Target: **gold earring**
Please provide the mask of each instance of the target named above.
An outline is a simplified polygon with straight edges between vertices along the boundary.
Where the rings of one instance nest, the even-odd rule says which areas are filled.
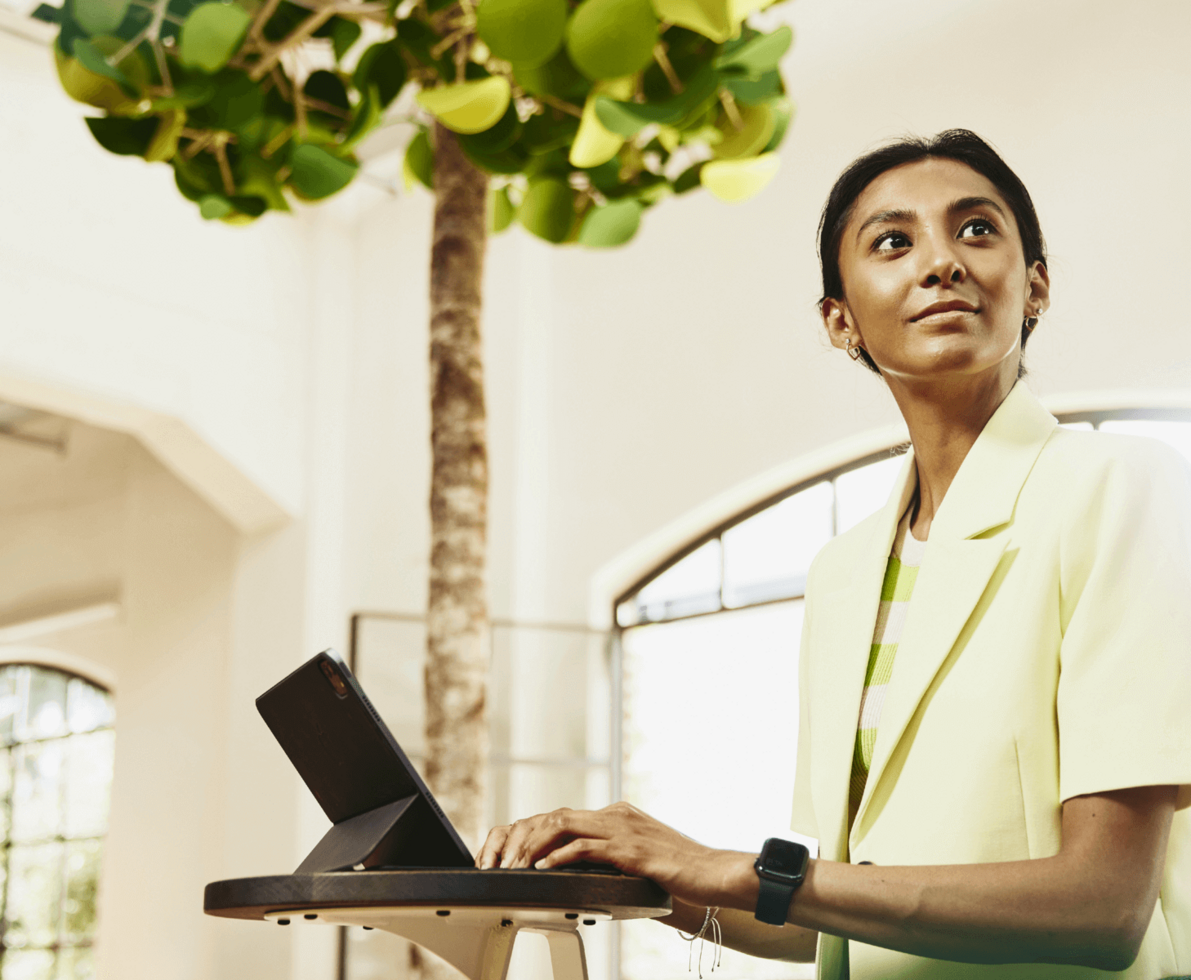
[[[1038,317],[1028,317],[1023,320],[1023,329],[1030,334],[1036,327],[1038,323]]]
[[[846,345],[845,349],[848,355],[852,360],[857,361],[861,360],[861,352],[862,348],[858,345],[853,347],[854,339],[850,334],[846,340]]]

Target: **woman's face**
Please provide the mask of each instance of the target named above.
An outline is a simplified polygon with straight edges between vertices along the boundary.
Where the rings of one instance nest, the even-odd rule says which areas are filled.
[[[842,300],[828,298],[823,305],[824,320],[835,346],[844,347],[848,339],[867,350],[889,383],[937,380],[958,376],[969,382],[981,374],[1012,384],[1017,374],[1022,319],[1040,314],[1048,299],[1048,277],[1041,262],[1027,268],[1013,212],[990,181],[964,164],[950,159],[930,158],[891,169],[874,180],[858,197],[840,243],[839,259],[845,296]]]

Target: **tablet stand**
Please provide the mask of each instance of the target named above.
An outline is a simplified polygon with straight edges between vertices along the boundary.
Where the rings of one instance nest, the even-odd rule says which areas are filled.
[[[297,868],[294,874],[313,874],[354,869],[361,865],[370,866],[396,862],[394,853],[398,845],[398,825],[419,797],[412,795],[384,805],[333,825],[316,846]]]

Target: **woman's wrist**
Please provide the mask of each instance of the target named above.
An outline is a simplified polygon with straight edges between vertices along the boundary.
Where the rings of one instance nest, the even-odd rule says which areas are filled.
[[[710,896],[709,905],[748,911],[755,909],[759,888],[754,865],[757,855],[746,852],[730,851],[722,851],[717,854],[718,884]]]

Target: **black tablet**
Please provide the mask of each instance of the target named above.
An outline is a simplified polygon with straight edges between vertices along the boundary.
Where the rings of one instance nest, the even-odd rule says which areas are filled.
[[[363,867],[474,867],[474,858],[345,664],[332,649],[317,655],[256,699],[260,714],[334,826],[295,873],[313,873]]]

